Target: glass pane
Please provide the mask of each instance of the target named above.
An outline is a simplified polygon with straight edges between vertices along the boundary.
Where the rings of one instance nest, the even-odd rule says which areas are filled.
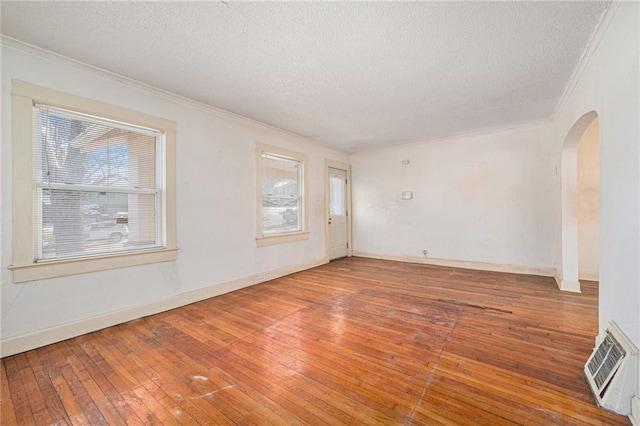
[[[264,197],[284,197],[295,198],[299,196],[298,189],[298,169],[300,165],[300,161],[265,155],[263,155],[262,162],[262,193]]]
[[[42,223],[40,239],[41,243],[41,256],[37,259],[52,259],[68,257],[89,256],[99,254],[121,252],[159,246],[163,243],[157,239],[156,224],[156,195],[53,190],[41,189]]]
[[[41,183],[91,185],[107,187],[122,187],[156,189],[156,137],[136,132],[135,128],[124,130],[124,126],[115,127],[107,122],[101,123],[68,113],[36,107],[34,126],[36,151],[40,157],[37,167],[36,179]]]
[[[330,214],[333,216],[345,216],[345,207],[344,203],[345,197],[344,191],[345,189],[344,178],[337,176],[330,176]]]
[[[302,230],[301,211],[301,197],[299,192],[301,187],[299,180],[301,175],[301,162],[296,160],[263,154],[262,159],[262,227],[263,233],[292,232]]]
[[[292,232],[301,230],[301,223],[299,214],[298,201],[294,199],[280,199],[279,204],[275,204],[273,199],[263,199],[262,211],[263,229],[264,234],[278,232]]]

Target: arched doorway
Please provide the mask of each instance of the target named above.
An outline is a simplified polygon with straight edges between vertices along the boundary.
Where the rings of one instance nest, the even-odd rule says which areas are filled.
[[[598,117],[596,111],[590,111],[579,118],[570,130],[565,138],[562,150],[561,169],[562,192],[561,247],[559,288],[564,291],[580,292],[580,285],[579,278],[580,272],[579,255],[580,249],[579,245],[578,176],[578,147],[585,132]]]
[[[595,118],[585,131],[578,145],[578,175],[577,188],[578,240],[578,275],[580,282],[584,284],[583,280],[590,281],[599,281],[599,253],[600,249],[599,240],[599,191],[600,187],[599,180],[599,119]]]

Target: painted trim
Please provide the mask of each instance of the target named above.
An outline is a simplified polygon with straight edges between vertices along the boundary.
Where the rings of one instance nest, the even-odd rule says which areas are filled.
[[[563,140],[560,161],[561,166],[560,175],[560,234],[559,275],[561,279],[557,281],[560,288],[574,288],[566,291],[574,291],[579,280],[578,241],[578,211],[577,194],[578,160],[577,155],[579,143],[588,127],[599,117],[595,109],[581,115],[571,127]]]
[[[12,264],[8,267],[12,272],[12,281],[16,283],[145,264],[175,260],[177,251],[175,194],[176,186],[176,125],[173,121],[106,103],[18,80],[12,80],[12,220]],[[132,124],[159,131],[164,134],[163,153],[164,168],[162,205],[164,234],[164,247],[148,251],[126,252],[74,259],[59,259],[38,263],[34,262],[34,235],[33,222],[34,218],[33,129],[33,107],[34,103],[41,103],[99,117]]]
[[[108,119],[138,126],[155,131],[170,132],[176,132],[176,125],[174,121],[96,100],[71,94],[20,80],[14,79],[12,83],[12,95],[27,99],[31,103],[30,108],[35,103],[40,103],[50,106],[94,116],[101,119]]]
[[[496,127],[474,131],[459,133],[448,136],[438,137],[431,139],[426,139],[388,146],[367,148],[356,151],[349,152],[349,156],[355,156],[373,154],[399,148],[409,148],[415,146],[419,146],[428,143],[436,143],[465,138],[480,137],[499,133],[516,131],[551,124],[552,120],[550,118],[539,120],[534,122],[510,126],[504,127]]]
[[[581,285],[579,281],[568,280],[564,280],[561,276],[558,270],[556,270],[553,276],[555,280],[559,290],[567,292],[577,293],[581,293]]]
[[[352,204],[351,187],[352,183],[351,178],[351,167],[349,164],[327,159],[325,159],[324,170],[324,199],[325,213],[324,217],[325,251],[325,259],[328,263],[330,260],[330,232],[329,228],[330,204],[329,173],[329,168],[339,169],[345,171],[347,180],[346,199],[347,221],[347,257],[351,257],[353,254],[352,249],[353,245],[352,240]]]
[[[581,293],[580,283],[579,281],[567,280],[561,280],[559,283],[559,289],[562,291],[576,293]]]
[[[256,274],[242,278],[179,294],[143,305],[130,307],[69,323],[59,325],[27,334],[8,338],[0,341],[0,358],[27,351],[116,325],[169,310],[251,286],[301,271],[313,268],[326,263],[323,258],[312,262],[277,269],[269,272]]]
[[[402,147],[465,137],[480,136],[497,132],[516,130],[551,123],[552,119],[545,119],[529,123],[506,127],[498,127],[424,140],[418,140],[397,145],[353,151],[344,149],[325,143],[285,130],[270,125],[202,102],[196,101],[192,99],[110,71],[77,60],[7,36],[0,34],[0,44],[54,61],[117,82],[148,93],[162,99],[220,117],[226,118],[247,125],[276,133],[290,135],[311,143],[317,146],[321,146],[335,151],[352,155]]]
[[[353,256],[413,263],[425,264],[439,266],[451,267],[484,271],[500,272],[551,277],[555,276],[555,268],[535,267],[522,265],[502,264],[483,262],[449,259],[429,258],[406,256],[399,256],[383,254],[376,254],[354,251]]]
[[[307,155],[281,147],[256,142],[255,146],[256,182],[256,243],[257,247],[307,240],[309,237],[308,207],[309,183],[308,175],[309,163]],[[287,158],[300,162],[302,165],[302,213],[301,217],[302,223],[301,230],[292,232],[283,232],[271,234],[263,234],[263,216],[262,207],[263,203],[262,184],[262,171],[263,167],[262,160],[262,154],[270,154]]]
[[[579,280],[592,281],[599,281],[599,274],[597,273],[588,273],[583,272],[579,273]]]
[[[192,99],[107,70],[74,59],[4,35],[0,35],[0,44],[68,66],[114,81],[157,97],[189,108],[193,108],[212,115],[232,120],[239,123],[264,130],[296,137],[315,145],[324,147],[337,152],[347,153],[347,151],[328,144],[313,140],[298,134],[272,126],[268,124],[201,102]]]
[[[260,237],[256,237],[256,243],[257,247],[261,247],[273,245],[289,243],[294,242],[308,240],[310,232],[306,231],[299,231],[301,232],[290,233],[286,233],[271,235]]]
[[[176,260],[177,256],[177,249],[161,249],[137,252],[110,254],[92,258],[64,259],[49,262],[33,263],[21,265],[11,265],[7,268],[13,272],[13,283],[19,283],[41,280],[53,277],[57,277],[70,276],[80,274],[148,264],[172,261]]]
[[[552,123],[556,121],[561,111],[572,95],[574,91],[593,55],[598,48],[600,43],[619,7],[622,1],[617,1],[609,0],[609,3],[598,24],[585,50],[569,80],[557,104],[551,119]]]

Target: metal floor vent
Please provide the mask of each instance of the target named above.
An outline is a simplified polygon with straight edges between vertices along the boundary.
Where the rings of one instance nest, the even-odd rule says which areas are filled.
[[[617,325],[613,321],[605,332],[604,336],[599,338],[599,342],[584,367],[584,371],[593,392],[599,405],[620,414],[628,415],[631,411],[631,401],[636,389],[635,381],[637,376],[638,350]]]
[[[621,363],[626,353],[618,343],[607,333],[604,339],[591,358],[587,365],[589,369],[590,375],[594,382],[600,396],[602,396],[603,392]]]

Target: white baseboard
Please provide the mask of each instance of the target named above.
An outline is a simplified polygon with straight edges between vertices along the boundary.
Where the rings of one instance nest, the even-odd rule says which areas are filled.
[[[631,409],[631,413],[629,416],[632,425],[636,426],[640,426],[640,396],[637,395],[632,398]]]
[[[235,280],[217,284],[208,287],[179,294],[163,299],[145,304],[124,309],[52,327],[27,334],[8,338],[0,341],[0,357],[5,357],[92,332],[129,321],[173,309],[250,286],[321,265],[327,263],[324,259],[313,262],[286,267],[265,273],[257,274]]]
[[[568,292],[581,293],[580,285],[580,281],[562,280],[559,285],[560,290]]]
[[[355,251],[353,251],[353,256],[370,258],[433,265],[487,271],[511,273],[552,277],[555,276],[555,268],[533,267],[521,265],[502,264],[482,262],[458,260],[404,256],[400,256],[384,254],[377,254]]]
[[[558,287],[561,291],[568,292],[577,293],[581,293],[580,281],[564,280],[556,273],[554,277]]]
[[[583,272],[579,273],[579,280],[594,281],[599,281],[599,274],[597,273],[588,273]]]

